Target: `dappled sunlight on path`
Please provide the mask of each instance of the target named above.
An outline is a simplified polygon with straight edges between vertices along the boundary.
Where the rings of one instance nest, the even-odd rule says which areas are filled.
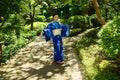
[[[78,38],[76,37],[71,37],[65,38],[63,39],[64,45],[65,60],[65,64],[61,65],[57,64],[53,62],[53,46],[52,41],[46,43],[44,39],[44,37],[37,37],[32,43],[28,44],[28,46],[20,50],[21,51],[8,61],[6,65],[0,67],[0,80],[83,80],[83,74],[81,65],[79,61],[77,53],[74,47],[74,41]]]

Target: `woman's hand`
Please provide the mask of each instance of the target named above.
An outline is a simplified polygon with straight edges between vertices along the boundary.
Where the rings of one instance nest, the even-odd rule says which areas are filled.
[[[45,34],[44,33],[43,29],[40,34],[41,35]]]
[[[71,25],[71,29],[72,28],[75,26]]]

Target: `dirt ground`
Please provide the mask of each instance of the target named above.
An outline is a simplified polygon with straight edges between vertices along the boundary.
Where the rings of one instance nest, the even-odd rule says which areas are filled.
[[[52,41],[48,42],[45,42],[45,40],[43,36],[38,36],[34,41],[29,44],[24,48],[20,50],[21,51],[14,56],[14,57],[7,61],[7,64],[0,67],[0,80],[84,80],[84,75],[83,71],[82,66],[78,57],[78,55],[74,45],[75,41],[79,39],[78,37],[67,37],[63,38],[64,48],[65,62],[66,63],[62,65],[54,63],[53,60],[53,46]]]

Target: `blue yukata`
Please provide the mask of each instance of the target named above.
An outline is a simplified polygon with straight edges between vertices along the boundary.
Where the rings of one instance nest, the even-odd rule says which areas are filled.
[[[61,62],[64,61],[64,55],[63,48],[62,37],[64,37],[69,36],[70,30],[70,26],[68,25],[62,25],[61,23],[57,22],[52,22],[43,30],[44,32],[46,42],[47,41],[48,41],[52,39],[53,40],[54,48],[54,60],[57,61]]]

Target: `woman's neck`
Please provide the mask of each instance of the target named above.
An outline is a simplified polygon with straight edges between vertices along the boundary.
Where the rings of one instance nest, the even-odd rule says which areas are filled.
[[[55,22],[59,22],[57,21],[52,21]]]

